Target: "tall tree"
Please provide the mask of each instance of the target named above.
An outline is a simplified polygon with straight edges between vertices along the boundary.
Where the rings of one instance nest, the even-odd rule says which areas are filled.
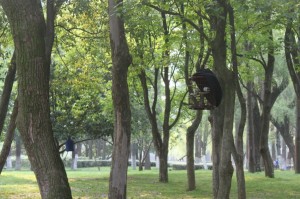
[[[47,21],[45,21],[43,9],[41,1],[34,1],[26,0],[22,1],[12,0],[1,0],[0,2],[8,18],[13,36],[15,46],[18,81],[18,113],[17,126],[21,135],[30,161],[38,182],[42,198],[72,198],[70,188],[64,166],[59,154],[54,138],[50,118],[49,91],[49,79],[50,71],[51,53],[54,37],[54,20],[58,9],[64,1],[47,1]]]
[[[118,12],[122,10],[123,2],[122,0],[108,0],[109,10],[109,21],[110,33],[112,65],[112,95],[114,110],[114,144],[110,177],[109,192],[109,199],[119,199],[126,198],[127,176],[128,160],[130,148],[131,126],[131,114],[129,96],[128,81],[127,83],[128,68],[132,61],[125,35],[124,21],[123,21]]]
[[[232,147],[232,154],[235,162],[236,168],[236,172],[238,192],[238,199],[242,199],[246,198],[246,190],[244,173],[244,169],[243,165],[244,161],[243,144],[243,135],[244,129],[246,122],[246,101],[244,97],[239,83],[238,74],[238,69],[237,50],[235,26],[235,18],[234,11],[232,5],[229,5],[228,8],[229,17],[229,21],[231,28],[230,34],[231,40],[231,59],[233,68],[236,91],[239,101],[241,109],[241,114],[240,118],[239,125],[236,132],[236,145]]]
[[[233,142],[233,136],[232,132],[233,128],[233,121],[235,98],[235,83],[231,80],[235,77],[226,64],[226,58],[227,54],[226,47],[226,28],[228,2],[225,0],[214,0],[215,7],[208,7],[207,12],[209,15],[211,28],[215,33],[214,37],[211,43],[213,62],[213,67],[222,86],[223,94],[223,99],[219,107],[213,111],[213,130],[212,134],[213,148],[213,192],[214,198],[229,198],[231,184],[231,180],[233,173],[233,167],[231,162],[231,158]]]
[[[195,144],[195,134],[198,127],[202,119],[202,111],[198,110],[195,115],[191,125],[187,128],[186,137],[186,148],[187,166],[187,170],[188,186],[187,190],[191,191],[196,188],[195,171],[194,165],[195,161],[194,155],[195,156],[194,150]],[[190,53],[190,45],[188,41],[187,29],[187,25],[182,18],[183,41],[185,45],[185,51],[184,74],[186,86],[189,93],[194,93],[191,87],[189,78],[192,77],[190,73],[194,67],[190,67]],[[196,63],[196,70],[199,70],[200,68],[204,68],[208,59],[204,59],[205,54],[204,53],[204,47],[205,43],[204,38],[200,31],[199,36],[199,49],[201,49],[199,53],[197,62]],[[184,16],[185,14],[185,7],[183,3],[181,3],[181,15]],[[203,26],[203,21],[201,17],[198,21],[200,28],[204,27]],[[209,49],[207,54],[209,57]],[[202,64],[201,60],[204,60]]]
[[[295,166],[294,164],[295,169],[295,173],[300,173],[300,118],[300,74],[298,69],[299,63],[300,65],[299,54],[299,41],[300,37],[298,33],[296,35],[295,30],[300,30],[299,19],[299,15],[296,27],[293,27],[293,23],[295,16],[297,12],[295,10],[291,10],[291,15],[288,15],[287,23],[286,27],[284,40],[285,48],[285,54],[288,70],[290,74],[293,84],[296,95],[296,124],[295,147],[295,153],[294,158]]]

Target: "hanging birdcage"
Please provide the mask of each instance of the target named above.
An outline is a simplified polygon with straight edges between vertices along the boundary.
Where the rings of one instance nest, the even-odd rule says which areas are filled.
[[[222,93],[220,85],[215,75],[208,69],[202,69],[196,73],[189,79],[190,83],[189,88],[190,91],[189,96],[189,107],[190,109],[201,110],[209,110],[213,109],[219,105],[222,97]]]
[[[66,142],[65,145],[65,151],[74,151],[74,141],[69,137]]]

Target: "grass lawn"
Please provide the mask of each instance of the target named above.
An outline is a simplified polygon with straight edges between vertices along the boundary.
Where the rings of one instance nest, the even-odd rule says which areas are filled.
[[[197,187],[196,191],[186,192],[186,171],[169,171],[169,183],[158,183],[158,169],[153,169],[150,171],[144,171],[140,172],[129,168],[128,177],[128,198],[158,198],[181,199],[200,198],[212,198],[212,171],[196,170],[196,181]],[[300,198],[300,175],[296,175],[293,171],[282,171],[276,170],[274,179],[264,178],[264,172],[252,174],[246,172],[246,184],[247,198],[256,199],[267,199]],[[96,168],[91,168],[87,169],[79,169],[75,171],[67,171],[74,199],[96,199],[107,198],[109,174],[109,168],[101,168],[100,171]],[[30,171],[4,171],[0,177],[0,199],[31,199],[40,198],[39,193],[34,174]],[[231,198],[237,198],[236,181],[234,176],[232,182]]]

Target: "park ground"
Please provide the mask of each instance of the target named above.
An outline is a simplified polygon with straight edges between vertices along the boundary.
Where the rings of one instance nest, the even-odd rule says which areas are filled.
[[[128,175],[128,198],[137,199],[142,198],[157,199],[161,198],[166,199],[188,199],[192,198],[207,199],[212,198],[212,171],[208,170],[196,170],[196,179],[197,187],[195,191],[186,191],[186,186],[187,182],[186,171],[169,170],[169,183],[158,183],[158,170],[154,168],[149,171],[139,171],[129,168]],[[246,176],[247,198],[252,199],[281,199],[286,198],[293,199],[300,198],[300,176],[291,171],[285,171],[275,170],[275,179],[265,178],[263,172],[253,174],[246,172]],[[67,170],[68,175],[74,199],[96,199],[107,198],[109,175],[109,168],[102,167],[100,168],[91,168],[79,169],[75,171]],[[0,199],[36,199],[40,198],[37,184],[33,172],[28,170],[20,171],[9,171],[5,170],[0,177]],[[234,199],[237,198],[236,181],[235,175],[232,180],[232,188],[230,198]]]

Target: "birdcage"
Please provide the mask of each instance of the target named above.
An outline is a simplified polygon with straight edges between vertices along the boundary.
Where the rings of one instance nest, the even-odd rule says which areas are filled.
[[[66,142],[65,145],[65,151],[74,151],[74,141],[69,137]]]
[[[201,70],[200,70],[196,73],[189,79],[190,83],[189,88],[190,86],[189,101],[189,107],[190,109],[199,110],[209,110],[213,109],[219,105],[222,97],[222,91],[219,83],[215,75],[208,69],[203,69]]]

